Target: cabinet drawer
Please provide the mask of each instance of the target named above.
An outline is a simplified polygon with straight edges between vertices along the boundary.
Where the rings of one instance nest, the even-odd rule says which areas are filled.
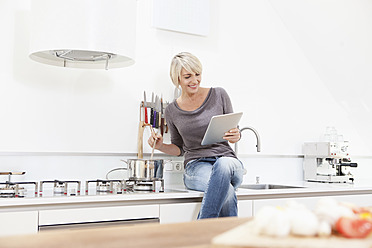
[[[253,207],[252,209],[253,201],[251,200],[239,200],[238,203],[238,217],[252,217],[253,215]]]
[[[201,203],[178,203],[176,204],[168,204],[160,205],[160,222],[161,224],[166,223],[175,223],[186,222],[196,220],[201,206]]]
[[[67,209],[51,210],[43,210],[39,212],[39,226],[50,225],[64,224],[75,223],[84,223],[104,221],[127,220],[139,219],[154,218],[159,218],[159,205],[143,205],[139,206],[126,206],[108,207],[86,208]]]

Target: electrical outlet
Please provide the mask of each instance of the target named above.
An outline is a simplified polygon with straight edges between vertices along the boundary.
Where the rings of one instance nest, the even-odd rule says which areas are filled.
[[[182,172],[183,170],[183,162],[177,161],[175,161],[174,163],[173,161],[173,165],[174,171],[177,171]]]
[[[164,168],[165,171],[173,171],[174,165],[173,167],[173,163],[165,163]]]

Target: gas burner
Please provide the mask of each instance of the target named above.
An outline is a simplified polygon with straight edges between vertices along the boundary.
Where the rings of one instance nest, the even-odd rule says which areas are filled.
[[[89,184],[91,183],[95,183],[95,194],[99,195],[106,194],[122,194],[125,190],[125,185],[123,180],[106,180],[96,179],[98,180],[94,180],[86,181],[86,195],[90,194],[89,193]]]
[[[126,180],[126,185],[127,191],[132,192],[144,192],[142,193],[149,192],[164,192],[164,179],[155,178],[153,179],[130,179]]]
[[[51,183],[54,185],[53,188],[53,195],[56,196],[64,196],[62,195],[71,196],[80,195],[81,182],[79,181],[65,181],[56,180],[52,181],[41,181],[40,184],[39,195],[42,196],[43,196],[43,185],[46,183]],[[71,188],[69,193],[68,186],[70,184],[74,184],[76,185],[75,188]]]
[[[27,189],[24,188],[19,185],[27,185],[31,184],[35,185],[35,196],[37,196],[37,191],[38,183],[36,182],[10,182],[8,181],[4,183],[0,183],[0,185],[5,185],[4,187],[0,187],[0,197],[3,198],[18,198],[18,197],[22,198],[27,196]]]

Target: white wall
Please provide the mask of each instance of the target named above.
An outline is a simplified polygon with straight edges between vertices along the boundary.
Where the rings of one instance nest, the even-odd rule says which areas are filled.
[[[268,161],[267,155],[290,155],[285,164],[294,164],[293,174],[287,177],[300,179],[301,161],[295,156],[300,155],[303,141],[318,141],[327,126],[335,126],[351,144],[351,154],[363,156],[362,168],[369,170],[372,146],[370,142],[372,134],[369,129],[372,121],[370,112],[372,101],[369,95],[372,76],[370,72],[371,58],[371,2],[366,0],[281,0],[277,1],[261,0],[222,0],[210,1],[210,35],[206,37],[154,29],[151,24],[153,0],[138,0],[136,64],[130,67],[105,71],[59,68],[36,63],[28,58],[30,0],[0,0],[0,26],[1,30],[0,51],[2,58],[0,62],[0,152],[26,152],[96,152],[135,153],[137,142],[138,108],[144,92],[162,94],[166,100],[172,100],[173,88],[168,75],[169,64],[173,55],[181,51],[190,51],[199,57],[204,66],[203,81],[204,86],[220,86],[226,89],[232,99],[235,111],[244,111],[241,127],[253,126],[261,133],[263,158],[251,161],[251,171],[255,174],[266,168],[274,173],[282,169],[275,163],[279,161],[285,167],[281,159]],[[240,146],[240,154],[255,154],[255,141],[253,135],[246,132]],[[151,151],[146,145],[145,152]]]

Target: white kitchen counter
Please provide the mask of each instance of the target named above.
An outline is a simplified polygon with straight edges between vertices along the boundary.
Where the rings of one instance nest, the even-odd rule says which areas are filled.
[[[144,194],[146,193],[130,193],[119,195],[106,195],[88,196],[84,195],[65,197],[48,197],[14,198],[0,198],[0,212],[4,212],[26,210],[35,210],[54,209],[69,208],[94,207],[136,205],[159,204],[197,202],[201,202],[203,193],[195,191],[186,190],[183,186],[168,186],[169,192]],[[270,184],[275,184],[305,187],[303,188],[273,189],[264,190],[238,189],[237,194],[239,200],[245,200],[268,199],[281,198],[298,197],[344,195],[372,194],[372,182],[364,181],[351,184],[325,183],[302,182],[270,182]]]
[[[196,219],[200,209],[203,193],[199,192],[186,190],[180,185],[172,186],[168,185],[165,193],[129,193],[118,195],[92,195],[48,197],[4,198],[0,198],[0,221],[9,224],[0,228],[0,236],[36,233],[43,230],[54,228],[82,228],[88,225],[93,227],[103,225],[107,226],[121,224],[128,224],[139,221],[157,221],[161,223],[173,223],[191,221]],[[299,186],[304,188],[269,189],[265,190],[256,190],[240,188],[237,190],[238,204],[238,217],[251,217],[262,207],[268,205],[279,206],[291,199],[294,199],[310,207],[314,206],[317,201],[324,197],[333,197],[338,200],[351,202],[363,206],[372,206],[372,182],[357,182],[353,184],[339,184],[296,182],[280,182],[269,183],[292,186]]]
[[[26,209],[32,210],[45,209],[54,209],[70,207],[85,207],[89,206],[92,207],[99,206],[132,205],[153,204],[177,202],[194,201],[191,199],[201,199],[203,195],[201,192],[184,190],[180,189],[181,190],[172,190],[172,192],[154,193],[132,193],[113,195],[93,195],[95,196],[88,195],[51,197],[39,197],[17,198],[0,198],[0,212],[4,211]]]

